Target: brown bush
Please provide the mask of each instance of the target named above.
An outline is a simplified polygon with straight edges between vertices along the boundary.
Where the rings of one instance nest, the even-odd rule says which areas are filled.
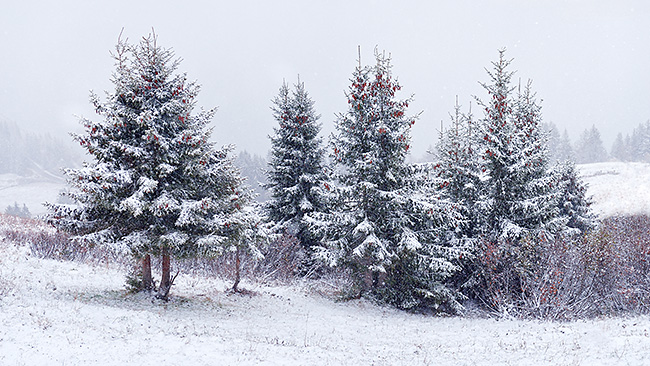
[[[477,261],[482,282],[479,291],[479,297],[487,309],[501,315],[550,319],[571,319],[632,313],[650,313],[650,218],[646,216],[618,216],[604,219],[595,230],[585,236],[558,236],[550,240],[543,238],[526,238],[515,245],[483,243],[479,250]]]

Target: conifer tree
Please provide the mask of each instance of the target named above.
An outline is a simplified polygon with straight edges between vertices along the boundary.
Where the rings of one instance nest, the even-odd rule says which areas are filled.
[[[476,261],[469,267],[472,272],[465,286],[476,295],[494,306],[501,306],[521,296],[523,289],[521,280],[531,274],[536,265],[541,246],[555,234],[564,230],[568,218],[559,213],[558,182],[548,168],[547,136],[541,125],[541,110],[529,81],[523,89],[511,86],[512,72],[508,70],[511,61],[505,58],[505,50],[499,50],[499,60],[493,63],[494,69],[488,72],[491,82],[482,84],[489,95],[488,102],[478,101],[484,108],[484,117],[479,121],[482,138],[480,139],[481,199],[478,205],[480,217],[484,218],[479,232],[480,244]]]
[[[587,196],[587,187],[580,177],[575,165],[571,160],[556,164],[553,168],[552,174],[556,183],[554,203],[556,202],[559,212],[559,216],[564,222],[569,234],[584,234],[595,227],[596,217],[590,209],[592,202],[591,198]]]
[[[558,214],[556,208],[552,203],[554,194],[554,182],[552,174],[549,174],[548,141],[548,133],[542,129],[541,106],[537,104],[536,95],[532,91],[532,81],[529,80],[523,90],[519,89],[514,113],[515,137],[514,155],[518,162],[510,169],[518,178],[517,183],[521,186],[521,190],[515,197],[519,199],[514,206],[515,224],[530,230],[535,230],[549,234],[557,231],[561,223],[556,220]]]
[[[551,195],[552,179],[547,173],[546,139],[540,127],[540,108],[537,104],[529,84],[514,97],[511,82],[513,72],[506,70],[511,61],[505,59],[505,50],[500,50],[499,60],[493,63],[494,71],[487,71],[491,79],[491,84],[482,84],[491,98],[486,102],[478,101],[485,109],[485,116],[481,122],[482,143],[481,152],[482,171],[486,178],[483,183],[484,193],[484,210],[482,214],[486,219],[483,234],[493,240],[516,240],[536,230],[545,230],[554,217],[553,207],[549,204]]]
[[[624,141],[622,133],[619,132],[612,146],[611,153],[610,155],[614,158],[620,161],[627,161],[628,159],[627,149]]]
[[[445,232],[458,223],[458,216],[448,202],[435,195],[425,169],[410,166],[405,162],[410,146],[410,130],[417,117],[406,116],[406,109],[413,98],[398,100],[395,95],[402,87],[392,76],[390,59],[376,52],[376,65],[372,67],[359,67],[355,69],[347,95],[349,110],[339,115],[336,124],[336,132],[331,139],[335,169],[340,186],[332,187],[336,199],[332,214],[315,217],[313,221],[323,229],[325,246],[322,253],[331,263],[349,269],[352,273],[357,295],[370,294],[381,300],[402,308],[412,308],[420,306],[445,306],[449,311],[458,310],[456,293],[445,285],[445,280],[458,269],[454,263],[461,251],[446,241]]]
[[[228,154],[232,148],[217,149],[209,139],[212,131],[207,126],[215,110],[192,114],[199,88],[196,83],[187,81],[186,75],[175,72],[179,64],[172,51],[158,46],[156,36],[150,35],[135,45],[119,40],[114,55],[116,70],[112,79],[115,89],[103,102],[93,93],[90,98],[102,120],[81,119],[86,131],[74,137],[86,150],[92,160],[79,169],[66,169],[71,191],[67,194],[77,205],[49,204],[51,212],[49,220],[60,229],[73,233],[80,240],[87,240],[133,254],[143,260],[143,289],[151,289],[150,255],[162,255],[162,276],[157,296],[166,300],[172,283],[170,258],[194,255],[225,245],[231,237],[228,228],[233,214],[239,212],[248,199],[248,192],[240,190],[241,179]]]
[[[548,138],[547,145],[549,162],[555,162],[560,160],[558,156],[560,148],[560,143],[561,137],[558,130],[556,125],[552,122],[547,123],[542,123],[541,126],[542,129]]]
[[[600,133],[594,124],[590,129],[585,129],[581,135],[576,147],[576,162],[579,164],[585,164],[605,161],[607,158],[607,152],[603,145]]]
[[[287,84],[283,83],[278,94],[273,101],[273,115],[279,125],[271,139],[272,144],[266,188],[270,190],[271,198],[267,205],[268,219],[275,224],[275,231],[293,235],[299,239],[303,247],[309,252],[316,242],[305,220],[305,215],[325,210],[324,193],[323,156],[322,139],[318,136],[322,126],[318,121],[319,117],[314,110],[314,103],[309,96],[303,83],[299,81],[291,93]]]
[[[567,130],[565,129],[560,138],[558,146],[558,151],[556,155],[556,161],[566,161],[568,160],[575,161],[575,154]]]
[[[467,115],[462,112],[457,100],[451,118],[452,125],[446,132],[441,133],[441,139],[437,147],[438,163],[434,165],[434,169],[441,180],[440,193],[443,197],[458,205],[462,215],[465,219],[460,232],[461,237],[473,238],[477,233],[479,222],[477,205],[480,199],[480,191],[481,185],[479,171],[477,127],[470,110]]]

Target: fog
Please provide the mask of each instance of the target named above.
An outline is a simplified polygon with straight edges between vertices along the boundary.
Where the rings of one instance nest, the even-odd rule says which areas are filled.
[[[413,155],[419,157],[435,142],[441,121],[447,122],[456,97],[466,108],[474,95],[484,97],[479,81],[487,81],[486,67],[499,56],[497,50],[506,47],[516,78],[533,79],[533,88],[542,100],[544,122],[553,122],[576,139],[581,131],[594,125],[599,129],[608,150],[617,132],[626,133],[650,118],[650,56],[650,3],[643,1],[409,1],[329,1],[325,2],[279,1],[116,1],[98,3],[87,1],[14,1],[3,5],[0,14],[0,120],[16,122],[23,129],[60,135],[81,129],[75,114],[97,119],[88,101],[89,90],[111,90],[112,59],[109,54],[123,28],[123,36],[135,42],[155,29],[160,45],[172,48],[183,61],[178,69],[202,85],[198,105],[206,108],[219,107],[214,122],[214,139],[221,144],[236,144],[239,149],[265,155],[270,145],[267,137],[275,125],[269,106],[283,81],[294,83],[299,75],[315,102],[326,135],[333,131],[334,115],[347,109],[344,93],[358,58],[357,47],[361,46],[361,62],[372,64],[374,48],[392,54],[395,74],[403,86],[401,97],[416,95],[410,113],[423,112],[413,131]]]

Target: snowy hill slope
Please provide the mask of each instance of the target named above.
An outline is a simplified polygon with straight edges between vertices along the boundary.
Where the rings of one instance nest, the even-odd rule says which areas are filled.
[[[599,216],[604,217],[620,214],[645,214],[650,215],[650,164],[632,162],[628,163],[618,162],[586,164],[577,166],[585,182],[589,185],[587,192],[594,199],[593,209]]]

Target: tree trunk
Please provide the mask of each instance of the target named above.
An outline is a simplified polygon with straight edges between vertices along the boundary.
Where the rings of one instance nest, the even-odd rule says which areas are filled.
[[[162,251],[162,273],[161,280],[157,296],[156,297],[164,300],[168,300],[168,295],[172,285],[172,281],[170,271],[170,256],[168,248],[164,247]]]
[[[238,246],[235,253],[235,281],[232,288],[233,292],[239,292],[238,285],[240,281],[240,250]]]
[[[151,269],[151,258],[149,254],[146,254],[142,259],[142,269],[141,267],[142,275],[142,289],[140,290],[146,291],[150,291],[155,290],[153,282],[152,274]]]

